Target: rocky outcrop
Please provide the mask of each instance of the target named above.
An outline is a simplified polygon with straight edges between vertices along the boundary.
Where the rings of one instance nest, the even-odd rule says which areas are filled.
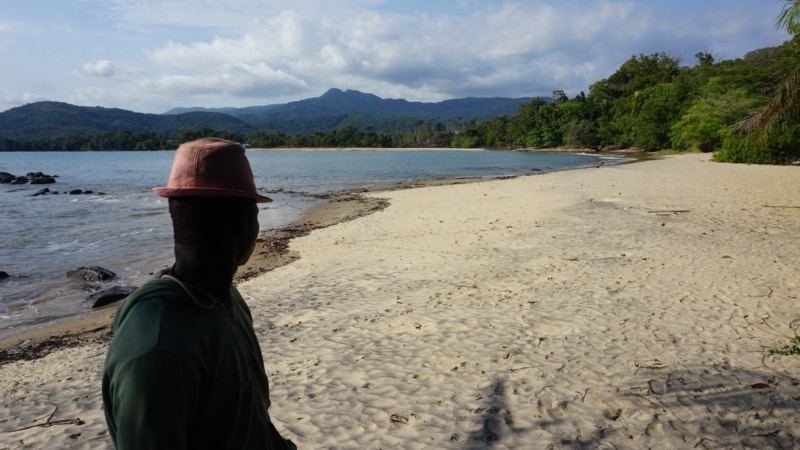
[[[5,184],[51,184],[56,182],[56,175],[48,175],[41,172],[30,172],[23,176],[18,176],[5,172],[0,172],[0,183]]]
[[[51,184],[56,182],[55,176],[43,174],[42,172],[31,172],[25,175],[28,180],[30,184]]]
[[[138,288],[134,286],[114,286],[114,287],[95,293],[86,298],[84,304],[93,308],[101,307],[121,300],[137,290]]]
[[[0,171],[0,184],[7,184],[16,185],[29,184],[34,185],[55,183],[57,175],[48,175],[41,172],[30,172],[23,176],[19,176],[6,172]],[[93,194],[93,190],[73,189],[62,193],[73,195],[86,194]],[[49,188],[43,188],[30,196],[37,196],[49,194],[58,194],[59,192],[50,190]],[[105,195],[105,192],[98,192],[97,195]]]
[[[64,191],[64,194],[74,195],[89,194],[95,193],[91,190],[74,189],[69,191]],[[51,194],[57,195],[60,192],[56,191],[52,191],[48,188],[43,188],[30,196],[37,196]],[[98,192],[97,195],[107,195],[103,192]]]
[[[98,266],[90,266],[88,267],[81,267],[70,269],[67,273],[67,277],[74,278],[83,279],[87,281],[108,281],[116,278],[116,274],[113,272]]]
[[[7,272],[3,271],[0,271],[0,280],[2,280],[10,277],[10,276]]]
[[[51,190],[48,188],[44,188],[42,189],[41,189],[35,193],[30,196],[36,196],[45,195],[49,193],[52,193],[57,194],[58,192],[49,191]]]

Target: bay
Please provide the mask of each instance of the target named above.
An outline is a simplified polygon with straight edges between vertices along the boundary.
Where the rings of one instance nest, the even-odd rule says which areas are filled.
[[[0,171],[21,175],[36,171],[57,176],[55,185],[0,185],[0,226],[3,236],[0,246],[0,269],[11,276],[0,282],[0,338],[26,328],[45,324],[86,311],[84,299],[94,291],[116,285],[139,285],[155,271],[172,263],[171,224],[165,200],[152,193],[151,188],[165,185],[174,152],[168,151],[144,152],[0,152]],[[331,149],[316,151],[247,151],[256,185],[275,201],[261,206],[259,221],[263,233],[289,225],[328,194],[370,188],[376,183],[445,178],[484,178],[519,175],[596,166],[600,156],[564,153],[452,150],[401,150],[345,151]],[[80,266],[100,266],[115,272],[119,278],[107,283],[91,283],[66,278],[66,271]],[[46,186],[52,192],[42,195],[33,195]],[[78,189],[92,192],[76,195],[67,194]]]

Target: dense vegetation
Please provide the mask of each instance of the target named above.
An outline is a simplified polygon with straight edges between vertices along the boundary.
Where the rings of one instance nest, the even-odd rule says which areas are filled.
[[[760,147],[752,145],[751,137],[741,125],[750,117],[762,110],[785,77],[800,66],[800,54],[797,39],[778,47],[756,50],[739,59],[716,62],[710,53],[697,53],[694,67],[682,66],[679,60],[663,53],[635,56],[627,61],[612,75],[593,84],[588,95],[583,93],[570,100],[558,91],[553,93],[553,102],[533,101],[523,106],[517,115],[509,118],[500,116],[491,121],[466,127],[451,141],[454,146],[522,147],[635,148],[647,151],[665,149],[693,150],[706,152],[715,151],[715,159],[722,161],[757,163],[783,163],[800,158],[800,128],[789,122]]]
[[[314,120],[327,122],[323,128],[309,126],[309,120],[287,112],[278,118],[269,107],[262,111],[245,108],[238,111],[195,111],[187,114],[214,114],[219,121],[224,116],[236,121],[219,127],[187,128],[161,133],[156,130],[110,130],[101,134],[48,137],[0,138],[0,150],[82,150],[173,149],[180,143],[200,136],[215,135],[262,148],[298,147],[383,147],[531,148],[566,147],[601,149],[635,148],[647,151],[665,149],[715,151],[715,160],[754,163],[784,163],[800,160],[800,128],[791,113],[799,111],[800,93],[800,38],[794,31],[799,28],[792,23],[784,26],[795,37],[778,47],[756,50],[739,59],[718,61],[710,53],[698,53],[693,67],[682,65],[680,60],[664,53],[633,56],[607,78],[597,81],[588,91],[570,99],[561,91],[554,91],[550,99],[535,98],[522,104],[515,115],[499,114],[488,120],[450,116],[446,119],[383,114],[379,110],[383,99],[359,92],[359,100],[375,107],[371,110],[358,112],[335,106],[353,92],[329,91],[315,106],[329,108],[328,115]],[[314,109],[314,102],[295,102],[292,110]],[[800,1],[787,2],[786,10],[800,13]],[[420,105],[394,99],[402,109]],[[274,126],[280,121],[293,124],[290,128]],[[286,129],[301,130],[291,134]]]

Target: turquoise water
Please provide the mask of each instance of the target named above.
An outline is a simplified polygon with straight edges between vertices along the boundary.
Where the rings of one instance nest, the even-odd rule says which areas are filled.
[[[165,200],[153,194],[151,188],[163,185],[168,177],[173,152],[0,152],[0,171],[20,175],[37,171],[58,176],[54,185],[0,185],[0,226],[3,236],[0,252],[0,269],[12,276],[0,282],[0,337],[23,328],[85,312],[82,302],[95,288],[117,285],[138,285],[153,272],[172,263],[171,226]],[[354,189],[369,189],[373,183],[437,178],[510,176],[594,166],[599,158],[593,155],[482,151],[331,151],[247,151],[257,186],[275,201],[261,206],[259,220],[263,232],[283,227],[300,218],[307,209],[321,202],[318,195]],[[104,285],[68,280],[65,273],[71,268],[94,265],[105,267],[118,275],[118,279]],[[65,193],[73,189],[92,190],[93,194],[71,195]],[[45,187],[60,194],[32,195]]]

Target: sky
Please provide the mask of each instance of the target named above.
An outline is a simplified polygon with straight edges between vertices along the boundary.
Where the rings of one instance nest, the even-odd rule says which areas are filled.
[[[546,97],[559,88],[572,97],[615,72],[622,63],[634,56],[663,52],[692,67],[697,52],[709,52],[718,60],[742,58],[749,51],[782,44],[790,36],[774,27],[784,1],[770,0],[255,0],[5,0],[0,11],[0,111],[39,101],[54,101],[159,114],[175,107],[239,107],[277,104],[320,96],[330,88],[353,89],[383,97],[429,102],[468,97]]]

